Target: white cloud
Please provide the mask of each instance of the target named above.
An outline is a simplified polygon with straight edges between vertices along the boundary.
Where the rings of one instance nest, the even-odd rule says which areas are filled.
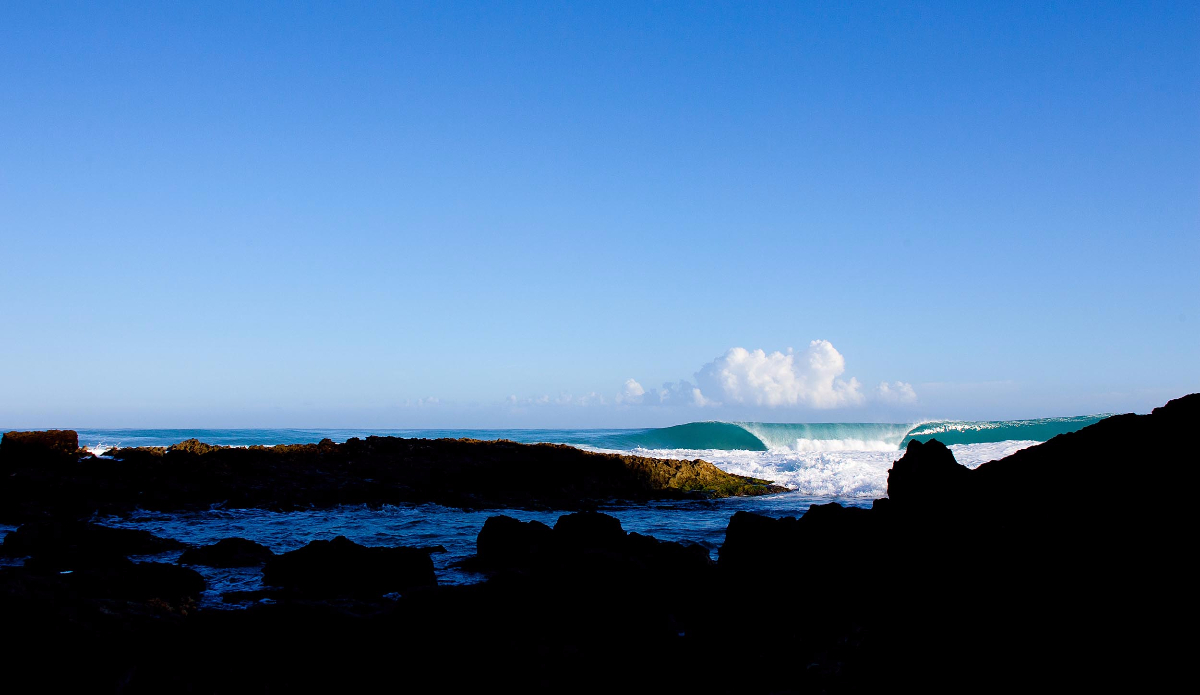
[[[616,403],[670,406],[712,406],[801,407],[815,409],[829,409],[862,405],[869,400],[857,378],[843,378],[846,368],[845,357],[827,340],[812,340],[804,351],[798,352],[792,349],[768,353],[761,349],[749,350],[736,346],[699,369],[695,376],[695,383],[685,380],[665,383],[660,389],[646,389],[634,379],[627,379]],[[917,397],[912,385],[905,381],[881,382],[870,395],[871,400],[892,405],[914,403]]]
[[[890,384],[882,381],[876,390],[878,400],[887,403],[899,404],[915,402],[917,398],[916,394],[911,384],[899,381],[895,381]]]
[[[630,377],[624,384],[622,392],[616,399],[618,402],[633,403],[641,403],[646,392],[643,386],[634,379]]]
[[[860,404],[866,401],[856,378],[846,380],[839,378],[845,371],[845,358],[827,340],[813,340],[805,352],[797,353],[790,349],[785,353],[776,351],[769,354],[760,349],[750,351],[739,347],[731,348],[722,356],[703,366],[696,375],[698,386],[695,397],[711,404],[749,404],[772,407],[801,405],[819,409],[826,409]]]

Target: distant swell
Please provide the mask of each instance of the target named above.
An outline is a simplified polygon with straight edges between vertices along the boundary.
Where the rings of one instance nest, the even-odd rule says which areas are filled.
[[[613,434],[604,442],[596,445],[622,449],[679,449],[694,450],[815,452],[856,451],[890,452],[900,450],[912,439],[923,441],[935,438],[946,444],[980,444],[1010,441],[1045,441],[1057,435],[1075,431],[1103,419],[1102,415],[1015,421],[936,421],[911,424],[871,423],[812,423],[696,422],[663,428]]]

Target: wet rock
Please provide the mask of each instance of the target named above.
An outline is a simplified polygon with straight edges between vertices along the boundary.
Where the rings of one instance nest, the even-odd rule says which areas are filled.
[[[225,568],[254,566],[263,564],[276,555],[271,549],[261,544],[242,538],[235,537],[223,539],[212,545],[187,549],[179,559],[179,564],[191,564]]]
[[[341,535],[330,541],[314,541],[300,549],[276,556],[266,563],[263,576],[265,584],[296,589],[312,596],[376,596],[393,592],[403,592],[414,588],[437,585],[434,569],[428,550],[402,547],[390,548],[361,546]]]

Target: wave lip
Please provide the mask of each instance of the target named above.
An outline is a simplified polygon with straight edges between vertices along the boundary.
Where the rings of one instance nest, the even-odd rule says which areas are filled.
[[[849,451],[888,452],[900,451],[911,440],[925,441],[935,437],[947,445],[991,443],[1009,441],[1045,441],[1057,435],[1075,431],[1103,419],[1102,415],[1006,421],[927,421],[916,423],[774,423],[705,421],[624,434],[600,446],[625,449],[666,450],[787,451],[803,453]]]

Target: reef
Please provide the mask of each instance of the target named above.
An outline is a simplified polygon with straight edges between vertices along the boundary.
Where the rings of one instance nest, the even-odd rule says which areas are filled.
[[[350,504],[436,503],[465,508],[513,507],[575,509],[620,501],[637,502],[659,499],[694,499],[783,493],[787,489],[762,480],[729,474],[702,460],[687,461],[587,452],[570,446],[459,439],[354,438],[340,445],[326,439],[317,444],[243,448],[212,446],[192,439],[169,447],[115,449],[98,458],[79,448],[74,431],[51,433],[6,433],[0,445],[0,520],[15,523],[48,515],[58,518],[86,518],[96,513],[117,514],[139,509],[165,512],[214,507],[289,510]]]
[[[73,688],[90,692],[320,692],[396,688],[461,692],[725,692],[732,693],[945,692],[1166,690],[1191,680],[1191,551],[1195,543],[1189,501],[1195,458],[1188,434],[1200,415],[1200,395],[1191,395],[1144,415],[1121,415],[968,471],[938,441],[912,442],[890,472],[888,495],[866,510],[819,504],[799,518],[733,515],[715,563],[702,548],[625,532],[616,518],[592,510],[562,515],[553,526],[494,515],[481,527],[472,566],[488,579],[472,586],[439,586],[428,571],[428,548],[368,548],[340,539],[269,558],[263,570],[276,588],[259,594],[227,597],[248,607],[242,610],[196,610],[193,600],[200,588],[185,568],[140,570],[122,555],[170,542],[145,535],[110,536],[89,526],[28,524],[9,534],[0,551],[54,561],[0,569],[0,619],[10,640],[4,678],[13,690]],[[72,561],[110,574],[72,581]],[[76,552],[89,536],[107,551]],[[142,453],[150,461],[175,455]]]

